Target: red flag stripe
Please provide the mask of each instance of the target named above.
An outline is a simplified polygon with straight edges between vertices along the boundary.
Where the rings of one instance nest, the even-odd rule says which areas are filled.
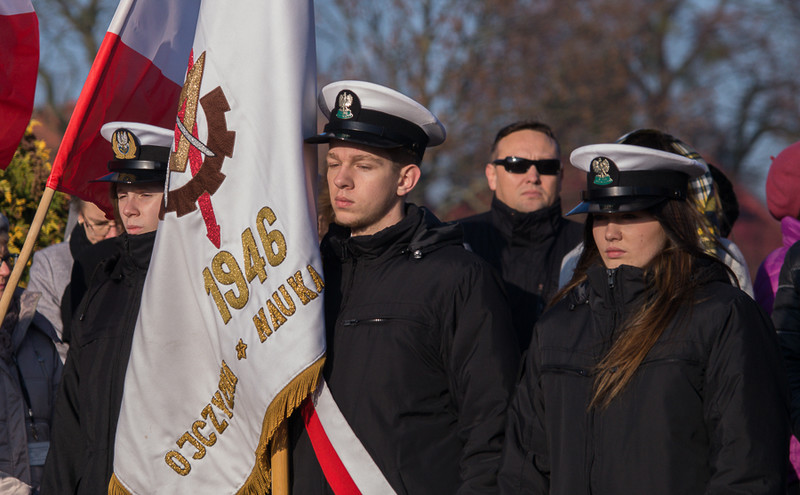
[[[0,168],[5,169],[9,164],[29,122],[32,113],[39,59],[38,20],[34,12],[0,16],[0,58],[0,131]]]
[[[75,109],[53,165],[53,169],[47,183],[49,187],[83,198],[110,209],[107,183],[89,183],[89,181],[106,174],[106,164],[111,155],[110,146],[99,134],[100,127],[107,122],[115,120],[136,121],[171,128],[174,124],[177,102],[181,87],[162,75],[162,71],[148,59],[124,44],[116,34],[108,32],[103,41]]]
[[[107,161],[112,157],[109,146],[100,135],[101,126],[112,121],[133,121],[169,128],[173,128],[178,98],[195,31],[200,0],[179,0],[161,1],[121,0],[90,71],[53,164],[53,171],[47,185],[54,188],[96,203],[108,213],[111,209],[107,184],[88,182],[105,174]]]

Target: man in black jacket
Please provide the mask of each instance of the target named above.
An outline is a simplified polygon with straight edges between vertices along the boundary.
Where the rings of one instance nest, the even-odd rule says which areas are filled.
[[[490,162],[484,168],[489,187],[494,193],[490,211],[461,220],[466,242],[473,251],[485,259],[502,274],[513,313],[514,324],[522,351],[527,349],[534,324],[558,288],[559,274],[563,257],[580,243],[582,235],[582,225],[562,218],[560,192],[562,172],[559,143],[548,125],[534,121],[519,121],[506,126],[499,131],[492,145]]]
[[[367,459],[338,472],[311,425],[297,435],[293,452],[293,494],[332,493],[343,479],[350,479],[363,492],[369,491],[362,467],[382,479],[380,493],[495,493],[497,471],[504,430],[506,404],[516,377],[519,354],[499,280],[483,260],[465,250],[459,225],[440,223],[428,210],[404,202],[420,178],[420,162],[426,146],[435,146],[444,141],[444,127],[433,114],[416,102],[388,88],[359,81],[343,81],[325,86],[320,97],[320,107],[330,119],[323,133],[306,141],[313,143],[328,142],[327,177],[335,220],[322,244],[326,291],[327,358],[323,376],[347,426],[363,446]],[[346,455],[332,442],[340,458]]]

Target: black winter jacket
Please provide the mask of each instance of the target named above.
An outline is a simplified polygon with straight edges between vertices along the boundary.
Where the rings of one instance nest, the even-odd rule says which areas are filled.
[[[779,276],[779,283],[773,306],[772,320],[778,333],[778,337],[786,368],[789,382],[791,405],[792,431],[797,438],[800,434],[800,242],[793,245],[787,252]]]
[[[78,306],[72,324],[72,338],[54,414],[53,437],[45,466],[45,472],[42,488],[42,494],[91,494],[106,493],[113,469],[114,440],[128,361],[145,278],[150,261],[155,236],[153,232],[135,236],[125,234],[113,239],[120,246],[115,255],[101,262],[94,272],[83,300]]]
[[[527,349],[534,324],[558,289],[559,275],[563,257],[582,241],[583,226],[562,217],[560,200],[546,208],[530,213],[521,213],[507,206],[495,197],[489,211],[462,220],[465,241],[472,250],[486,260],[502,275],[512,311],[514,324],[522,350]]]
[[[61,315],[63,326],[62,339],[66,344],[70,342],[71,332],[70,327],[75,313],[87,290],[91,278],[100,263],[117,255],[120,249],[118,238],[105,239],[93,244],[87,239],[84,225],[77,224],[73,230],[69,242],[69,248],[73,261],[69,283],[66,288],[61,299]]]
[[[55,345],[58,339],[55,328],[45,317],[36,311],[40,296],[39,292],[25,291],[17,287],[14,298],[19,298],[18,318],[9,343],[12,353],[8,361],[0,358],[0,493],[26,493],[23,483],[38,490],[42,477],[44,453],[51,438],[51,422],[56,392],[63,367]],[[10,311],[5,318],[11,318]]]
[[[724,275],[697,290],[693,307],[683,307],[655,344],[625,390],[604,410],[588,410],[593,388],[593,370],[616,338],[615,328],[642,303],[645,283],[641,269],[625,266],[613,271],[597,265],[588,270],[588,283],[578,287],[545,314],[536,326],[521,381],[508,414],[508,427],[499,480],[502,493],[570,495],[583,494],[779,494],[785,490],[788,455],[788,422],[784,375],[774,332],[767,317],[750,297],[727,282]]]
[[[404,220],[372,236],[349,237],[349,231],[334,225],[322,245],[326,285],[327,359],[323,374],[340,410],[397,494],[496,493],[496,476],[502,445],[506,408],[518,373],[519,355],[500,281],[484,261],[463,249],[460,225],[440,223],[429,211],[408,204]],[[294,451],[294,494],[331,493],[304,431]]]

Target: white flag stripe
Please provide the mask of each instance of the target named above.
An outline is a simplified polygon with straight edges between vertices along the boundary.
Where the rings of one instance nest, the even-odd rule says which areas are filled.
[[[18,14],[34,12],[34,9],[30,0],[3,0],[0,4],[0,15],[16,15]]]
[[[168,37],[175,40],[174,44],[180,46],[190,45],[195,33],[193,29],[195,22],[187,22],[186,16],[195,14],[200,0],[171,0],[167,2],[134,0],[121,0],[110,25],[108,31],[119,35],[121,32],[121,42],[153,62],[167,78],[179,85],[183,84],[187,59],[176,59],[179,51],[159,49],[159,44],[152,41]]]

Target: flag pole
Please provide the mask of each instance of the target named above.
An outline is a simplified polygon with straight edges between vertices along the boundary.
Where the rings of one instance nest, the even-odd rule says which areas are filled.
[[[271,453],[271,474],[272,488],[271,495],[289,495],[289,472],[288,449],[288,419],[284,419],[276,431],[273,437]]]
[[[35,244],[37,240],[50,205],[55,194],[55,190],[46,186],[20,253],[2,295],[0,298],[0,323],[4,319],[10,304],[12,298],[27,263],[31,256]]]

